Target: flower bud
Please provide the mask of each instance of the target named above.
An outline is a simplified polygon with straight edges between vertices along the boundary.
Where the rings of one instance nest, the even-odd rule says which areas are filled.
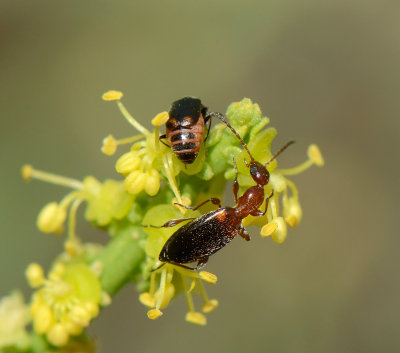
[[[32,288],[36,288],[42,285],[43,284],[45,279],[43,269],[40,265],[35,263],[31,263],[26,270],[25,274],[27,278],[29,284]]]
[[[39,214],[37,221],[37,225],[40,231],[47,234],[52,233],[59,233],[62,229],[63,224],[66,218],[66,213],[65,209],[59,206],[56,202],[53,202],[48,204],[43,208]]]
[[[145,185],[146,181],[146,174],[138,170],[132,172],[126,177],[124,182],[125,188],[128,192],[132,194],[136,194],[140,193],[143,189]]]
[[[158,171],[155,169],[151,169],[147,171],[146,175],[146,179],[144,188],[147,194],[151,196],[153,196],[157,194],[160,188],[160,177]]]
[[[141,160],[136,151],[131,151],[121,155],[121,156],[116,163],[115,167],[118,173],[125,174],[126,174],[130,173],[138,168],[140,164]]]

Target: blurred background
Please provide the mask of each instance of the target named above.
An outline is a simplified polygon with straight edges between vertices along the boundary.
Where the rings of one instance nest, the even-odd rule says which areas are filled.
[[[27,298],[30,292],[24,278],[24,271],[29,262],[36,261],[48,268],[54,256],[62,250],[62,239],[39,233],[35,226],[37,214],[44,204],[61,199],[67,190],[39,182],[25,184],[20,177],[20,166],[28,162],[39,168],[80,179],[89,173],[99,178],[119,178],[114,169],[115,158],[103,156],[99,151],[102,138],[110,133],[119,138],[137,133],[122,118],[115,105],[101,101],[101,94],[110,89],[123,90],[125,104],[133,115],[148,127],[154,114],[168,109],[172,101],[187,95],[199,96],[211,110],[224,112],[229,103],[247,97],[257,102],[279,132],[274,144],[275,149],[292,138],[298,143],[279,159],[280,167],[289,167],[304,161],[309,143],[319,144],[326,161],[324,169],[314,168],[292,179],[299,188],[304,217],[300,225],[290,231],[286,242],[281,245],[260,237],[254,229],[251,243],[237,239],[210,260],[206,270],[218,274],[219,282],[215,287],[208,287],[209,297],[218,298],[221,306],[209,316],[206,328],[185,323],[186,304],[183,296],[170,305],[162,318],[154,322],[149,320],[133,286],[126,287],[91,325],[90,332],[96,339],[100,352],[241,352],[399,352],[400,346],[399,221],[399,168],[400,98],[400,1],[346,0],[326,1],[308,0],[190,1],[98,0],[94,1],[2,0],[0,4],[0,154],[1,158],[0,217],[0,296],[6,295],[14,288],[22,288]],[[99,231],[94,232],[83,220],[78,226],[78,233],[85,239],[106,241],[107,236]]]

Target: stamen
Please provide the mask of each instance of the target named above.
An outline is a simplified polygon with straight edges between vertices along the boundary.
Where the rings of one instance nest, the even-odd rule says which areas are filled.
[[[85,199],[75,199],[75,200],[72,204],[69,211],[68,226],[68,238],[66,244],[65,242],[66,249],[70,256],[76,256],[78,252],[78,244],[79,242],[77,238],[75,230],[76,228],[76,216],[77,210],[80,205],[84,200]]]
[[[185,278],[183,274],[181,274],[182,281],[185,295],[187,300],[188,306],[190,312],[195,312],[193,301],[191,294],[189,292],[187,283]]]
[[[300,173],[306,170],[311,167],[315,163],[310,159],[306,161],[295,167],[286,169],[277,169],[276,172],[278,172],[282,174],[283,175],[295,175]]]
[[[102,99],[105,101],[108,101],[119,100],[123,97],[123,93],[119,91],[113,90],[109,90],[111,91],[108,91],[102,95]]]
[[[162,155],[162,159],[169,185],[171,188],[175,196],[177,201],[181,204],[183,203],[175,178],[173,174],[172,168],[172,158],[171,153],[167,153]]]
[[[271,222],[267,224],[262,227],[260,232],[261,236],[265,237],[269,236],[274,233],[278,226],[278,224],[274,221]]]
[[[134,119],[132,115],[130,114],[122,103],[123,102],[117,101],[117,104],[121,112],[127,121],[141,133],[144,135],[148,136],[150,133],[151,132],[144,127],[138,122]]]
[[[199,274],[200,278],[201,279],[205,282],[209,284],[216,284],[217,280],[217,276],[209,272],[205,271],[201,271]]]
[[[22,175],[24,179],[28,181],[32,178],[50,183],[67,187],[74,189],[81,190],[83,187],[83,183],[78,180],[50,173],[34,169],[31,165],[25,165],[22,169]]]
[[[167,273],[167,269],[164,268],[161,272],[161,277],[160,281],[159,294],[157,300],[156,307],[157,311],[161,306],[162,301],[164,294],[166,281]]]
[[[156,127],[164,125],[168,120],[169,119],[169,115],[168,112],[165,111],[158,114],[152,119],[151,123]]]
[[[322,155],[317,145],[315,144],[313,144],[309,146],[308,151],[308,155],[311,160],[319,167],[322,167],[324,164],[324,160]]]

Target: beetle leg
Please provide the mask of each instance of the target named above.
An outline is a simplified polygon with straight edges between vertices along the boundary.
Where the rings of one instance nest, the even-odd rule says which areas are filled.
[[[247,241],[250,241],[250,237],[247,231],[244,227],[242,227],[239,233],[239,235]]]
[[[273,196],[274,195],[274,191],[272,191],[270,195],[266,198],[265,208],[264,212],[259,211],[261,212],[260,216],[261,216],[265,215],[268,209],[268,205],[269,201]]]
[[[222,208],[220,199],[216,198],[211,198],[194,207],[192,207],[177,203],[174,203],[174,205],[178,205],[183,207],[187,209],[196,210],[208,202],[212,202],[214,205],[218,205],[219,208]]]
[[[184,221],[191,220],[195,219],[195,217],[190,217],[188,218],[174,219],[167,222],[160,226],[150,225],[143,225],[142,223],[142,227],[162,228],[167,227],[172,227]]]
[[[236,162],[234,157],[233,156],[233,161],[235,172],[235,178],[233,184],[233,192],[236,205],[237,203],[237,197],[239,188],[238,177],[238,171]]]
[[[199,259],[195,268],[196,272],[197,271],[203,268],[207,262],[209,257],[210,256],[205,256]]]
[[[166,137],[167,139],[166,134],[161,135],[159,137],[159,141],[169,148],[171,148],[171,146],[167,144],[163,141],[162,140],[162,139],[166,139]]]
[[[196,269],[189,266],[182,264],[174,262],[170,262],[172,265],[180,267],[185,269],[194,271]]]

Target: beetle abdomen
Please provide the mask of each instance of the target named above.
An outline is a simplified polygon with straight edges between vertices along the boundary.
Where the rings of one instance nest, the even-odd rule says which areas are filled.
[[[196,261],[206,256],[212,255],[232,240],[238,233],[240,229],[241,220],[237,220],[232,208],[222,208],[208,213],[190,222],[179,229],[168,239],[160,253],[159,260],[165,262],[172,262],[184,264]]]

